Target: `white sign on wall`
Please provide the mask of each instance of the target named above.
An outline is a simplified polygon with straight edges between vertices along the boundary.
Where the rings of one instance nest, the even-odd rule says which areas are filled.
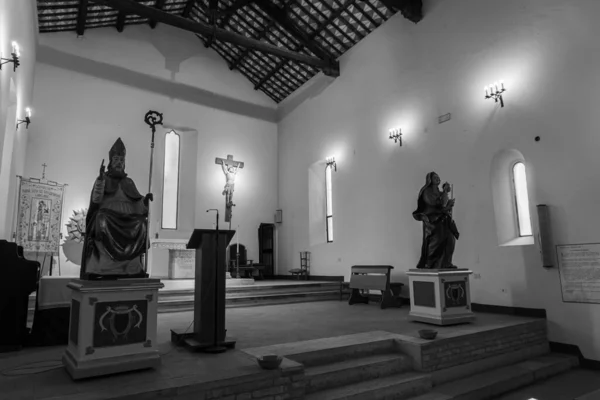
[[[563,301],[566,302],[589,303],[600,303],[600,243],[586,244],[562,245],[556,246]]]

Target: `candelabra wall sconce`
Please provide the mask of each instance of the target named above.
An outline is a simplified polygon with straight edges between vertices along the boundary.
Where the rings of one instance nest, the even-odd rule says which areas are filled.
[[[20,54],[19,47],[17,43],[16,42],[12,42],[12,47],[11,58],[3,58],[1,53],[0,56],[0,70],[2,69],[2,65],[9,63],[13,63],[13,71],[16,71],[17,67],[21,66],[20,65],[20,59],[19,61]]]
[[[485,99],[488,99],[493,98],[497,104],[499,100],[502,108],[504,105],[502,94],[506,91],[503,81],[500,81],[500,88],[497,81],[492,84],[484,87],[485,95]]]
[[[402,146],[402,133],[400,128],[396,128],[394,129],[390,129],[389,132],[389,139],[393,139],[394,141],[394,143],[399,143],[400,146]]]
[[[337,170],[337,165],[334,157],[332,156],[326,158],[326,164],[329,168],[330,165],[336,172]]]
[[[25,118],[21,120],[17,120],[17,124],[16,129],[18,130],[20,125],[24,123],[26,124],[25,126],[27,130],[31,121],[31,110],[30,108],[26,108],[26,114]]]

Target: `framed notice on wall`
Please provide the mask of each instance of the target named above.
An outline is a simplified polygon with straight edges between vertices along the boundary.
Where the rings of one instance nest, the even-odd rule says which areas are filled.
[[[588,303],[600,303],[600,243],[592,243],[589,244],[560,245],[556,246],[563,302]]]

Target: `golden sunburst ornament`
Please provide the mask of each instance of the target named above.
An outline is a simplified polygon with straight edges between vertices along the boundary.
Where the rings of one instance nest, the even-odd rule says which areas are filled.
[[[82,209],[78,211],[75,210],[72,217],[70,217],[70,221],[66,224],[68,233],[68,237],[64,241],[74,241],[79,243],[83,243],[85,235],[86,227],[86,223],[87,209]]]

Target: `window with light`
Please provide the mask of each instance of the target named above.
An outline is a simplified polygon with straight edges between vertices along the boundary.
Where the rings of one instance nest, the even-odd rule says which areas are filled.
[[[165,136],[165,149],[164,160],[162,206],[162,221],[161,225],[162,229],[177,229],[178,203],[178,199],[180,160],[180,137],[175,131],[170,131]]]
[[[327,241],[328,243],[333,242],[333,223],[332,200],[332,171],[333,165],[327,165],[325,170],[326,196],[326,223]]]
[[[516,162],[513,167],[513,185],[515,200],[517,223],[518,224],[519,236],[523,237],[526,236],[532,236],[531,218],[530,217],[529,200],[525,164],[522,162]]]

